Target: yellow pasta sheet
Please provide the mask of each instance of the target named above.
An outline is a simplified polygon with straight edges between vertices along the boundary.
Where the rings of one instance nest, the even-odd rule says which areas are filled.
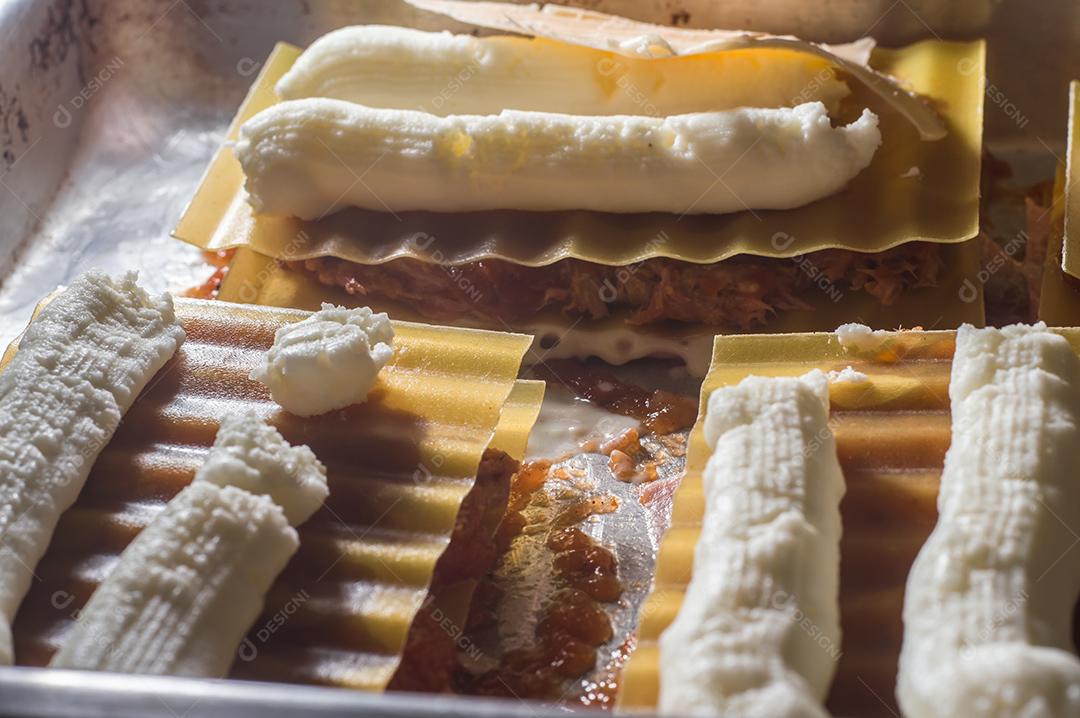
[[[1080,118],[1076,117],[1080,109],[1080,82],[1073,81],[1070,86],[1068,136],[1066,166],[1066,179],[1062,193],[1064,204],[1064,230],[1066,241],[1063,246],[1062,265],[1065,273],[1073,277],[1080,277],[1080,248],[1077,244],[1080,239],[1080,195],[1073,183],[1080,175]]]
[[[492,447],[504,452],[517,461],[522,461],[525,456],[530,433],[538,418],[546,388],[546,382],[535,380],[518,380],[504,403],[497,428],[491,443]]]
[[[1080,178],[1080,99],[1080,82],[1073,81],[1070,86],[1066,164],[1058,167],[1050,213],[1050,231],[1039,306],[1039,318],[1053,326],[1080,325],[1080,193],[1074,185]]]
[[[14,626],[17,663],[43,666],[61,643],[78,611],[113,565],[121,550],[194,475],[211,445],[223,414],[250,410],[275,425],[292,444],[309,444],[328,469],[330,495],[324,507],[300,528],[301,548],[269,592],[264,613],[256,622],[233,667],[233,676],[334,685],[367,690],[383,690],[397,671],[408,631],[428,594],[435,565],[449,543],[462,500],[474,485],[482,453],[491,445],[519,458],[539,409],[544,386],[516,380],[530,336],[394,322],[396,352],[365,404],[309,419],[289,415],[272,402],[265,387],[247,377],[281,325],[305,318],[305,312],[178,298],[176,308],[188,338],[175,357],[142,393],[97,461],[76,504],[64,514]]]
[[[892,333],[878,348],[857,354],[842,347],[833,333],[716,337],[712,365],[701,389],[701,412],[689,440],[687,472],[675,494],[671,526],[661,543],[653,589],[641,611],[636,647],[621,677],[619,699],[622,710],[654,711],[657,705],[659,652],[657,640],[678,612],[692,572],[693,556],[703,517],[702,473],[710,452],[703,438],[703,416],[709,394],[720,387],[736,384],[747,376],[797,376],[811,370],[838,371],[850,366],[868,376],[868,382],[836,382],[830,386],[830,422],[848,489],[841,506],[843,525],[840,598],[842,635],[837,672],[827,704],[831,714],[869,717],[899,715],[893,692],[900,645],[903,592],[910,564],[935,524],[937,487],[950,436],[949,376],[955,344],[955,331]],[[1080,348],[1080,329],[1061,330],[1076,348]]]
[[[867,105],[880,114],[883,143],[871,165],[836,195],[797,209],[683,216],[658,213],[618,215],[577,211],[540,213],[506,211],[445,214],[425,212],[388,213],[349,209],[315,222],[253,214],[245,198],[242,170],[229,147],[220,148],[173,236],[209,250],[244,246],[280,260],[332,256],[371,265],[408,256],[448,265],[498,257],[531,266],[545,265],[569,257],[610,265],[625,265],[656,257],[670,257],[697,263],[712,263],[739,254],[787,257],[835,246],[874,253],[909,241],[962,242],[977,234],[984,72],[984,44],[927,41],[896,50],[873,50],[871,65],[919,93],[937,110],[948,131],[943,139],[923,142],[916,127],[866,86],[849,80],[853,93],[842,101],[837,121],[850,121]],[[234,140],[241,123],[278,100],[272,87],[297,58],[300,48],[280,43],[267,61],[233,122],[227,139]],[[821,63],[820,57],[806,55],[806,62]],[[683,57],[653,59],[678,63]],[[776,52],[772,50],[737,50],[741,52]]]

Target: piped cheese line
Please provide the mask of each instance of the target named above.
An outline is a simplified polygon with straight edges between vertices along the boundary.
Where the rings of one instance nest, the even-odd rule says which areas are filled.
[[[966,325],[959,328],[951,375],[952,441],[946,456],[938,501],[939,521],[917,558],[907,580],[897,695],[902,712],[910,718],[1004,716],[1080,716],[1080,664],[1071,647],[1073,609],[1080,593],[1080,555],[1074,548],[1080,527],[1080,364],[1068,342],[1042,325],[979,329]]]
[[[484,28],[548,38],[634,57],[651,57],[658,58],[745,49],[786,49],[825,58],[865,85],[907,118],[917,128],[923,140],[937,140],[948,134],[946,124],[929,103],[909,91],[896,79],[873,70],[868,63],[874,42],[870,37],[844,45],[827,45],[807,42],[791,36],[779,36],[740,30],[699,29],[653,25],[581,8],[549,3],[518,3],[452,0],[406,0],[410,5]]]
[[[373,107],[420,110],[439,115],[464,114],[496,114],[506,109],[589,115],[634,114],[660,116],[748,107],[779,107],[820,100],[832,109],[849,91],[825,60],[783,50],[725,53],[656,60],[620,56],[613,53],[559,42],[504,36],[478,38],[446,32],[427,32],[401,27],[366,25],[338,29],[316,40],[276,85],[277,95],[286,100],[319,97],[345,100]]]
[[[174,354],[184,338],[168,294],[152,297],[136,285],[134,273],[115,280],[99,272],[87,272],[40,310],[20,340],[18,351],[0,377],[0,665],[14,661],[10,624],[32,580],[34,568],[46,550],[60,516],[76,499],[96,458],[112,436],[124,414],[148,382]]]
[[[660,713],[683,716],[826,716],[822,703],[832,679],[840,649],[838,590],[840,524],[839,505],[845,487],[829,425],[827,379],[819,370],[800,378],[749,377],[734,386],[717,389],[709,398],[704,427],[705,439],[714,450],[703,474],[705,504],[701,535],[696,544],[692,577],[678,615],[660,638]]]
[[[572,209],[618,212],[728,213],[742,210],[797,207],[836,192],[868,165],[881,141],[876,116],[868,110],[847,127],[833,128],[821,102],[780,109],[751,108],[657,118],[638,116],[577,116],[509,110],[493,116],[438,116],[415,111],[374,109],[338,100],[309,99],[280,103],[261,112],[243,125],[234,149],[245,173],[249,201],[258,213],[316,219],[348,205],[382,211],[426,210],[447,212],[498,209],[546,211]]]
[[[226,416],[208,456],[191,485],[182,490],[122,553],[119,561],[79,614],[78,621],[49,665],[56,667],[163,675],[224,677],[236,656],[240,642],[263,608],[265,594],[300,544],[294,527],[309,518],[322,504],[328,493],[325,469],[307,446],[291,447],[277,431],[252,415]]]
[[[267,496],[258,496],[241,489],[198,480],[182,490],[124,551],[118,563],[92,596],[49,666],[53,667],[162,675],[202,677],[224,677],[235,658],[240,641],[261,612],[265,593],[299,546],[299,539],[280,508]]]

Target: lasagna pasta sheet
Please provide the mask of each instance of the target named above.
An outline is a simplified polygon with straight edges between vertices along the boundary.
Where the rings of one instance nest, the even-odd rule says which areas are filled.
[[[447,16],[464,23],[499,31],[531,35],[634,57],[659,57],[696,54],[714,51],[752,47],[772,41],[784,40],[800,42],[800,50],[809,51],[806,46],[818,49],[831,58],[839,58],[855,64],[866,65],[874,43],[869,37],[844,45],[813,45],[788,36],[776,36],[758,32],[715,29],[702,29],[657,25],[591,10],[552,3],[542,4],[517,4],[501,2],[445,0],[405,0],[409,4],[422,10]]]
[[[490,445],[520,457],[538,411],[543,388],[516,379],[530,336],[395,322],[395,353],[365,404],[304,420],[284,413],[248,374],[283,323],[301,320],[307,313],[178,298],[175,308],[189,339],[136,402],[94,466],[77,503],[64,514],[14,628],[17,663],[44,666],[63,639],[82,605],[114,564],[123,548],[193,477],[213,441],[222,414],[249,410],[276,426],[291,444],[308,444],[327,466],[330,495],[325,506],[300,528],[301,548],[268,593],[265,609],[240,648],[230,675],[383,690],[396,673],[410,628],[428,596],[435,566],[447,547],[463,500],[474,486],[482,454]]]
[[[525,458],[529,435],[538,418],[546,388],[546,382],[535,380],[518,380],[504,403],[497,428],[491,443],[493,448],[503,451],[515,460],[521,461]]]
[[[1080,226],[1080,192],[1072,185],[1080,175],[1080,117],[1076,116],[1080,108],[1080,82],[1074,81],[1070,84],[1069,105],[1069,119],[1067,144],[1066,175],[1061,197],[1064,204],[1064,232],[1065,242],[1062,248],[1062,267],[1065,273],[1074,278],[1080,278]]]
[[[843,347],[834,333],[716,337],[712,365],[702,388],[700,407],[717,387],[734,385],[747,376],[800,376],[813,369],[837,373],[830,385],[830,423],[847,489],[841,508],[844,532],[841,544],[840,608],[843,643],[836,652],[837,671],[826,706],[832,715],[896,716],[894,686],[901,642],[903,593],[910,565],[936,522],[936,497],[944,456],[950,442],[950,407],[948,391],[955,331],[879,333],[869,347],[857,351]],[[694,548],[700,534],[703,509],[702,472],[709,456],[701,415],[689,439],[687,472],[674,496],[671,526],[661,542],[653,590],[640,614],[636,647],[622,675],[619,698],[622,711],[655,711],[658,704],[659,636],[676,617],[691,575]],[[1080,345],[1080,330],[1061,330],[1076,350]]]
[[[841,192],[800,208],[719,215],[676,215],[660,213],[617,215],[581,211],[532,213],[512,211],[457,213],[392,213],[347,209],[316,222],[253,215],[243,190],[243,173],[229,146],[219,149],[174,236],[208,250],[246,246],[273,258],[294,260],[327,255],[371,265],[406,256],[449,265],[497,257],[535,267],[569,257],[601,264],[626,265],[658,256],[698,263],[716,262],[738,254],[787,257],[827,248],[841,247],[861,251],[879,251],[910,241],[961,242],[977,234],[984,67],[984,44],[928,41],[897,50],[874,50],[870,65],[896,78],[932,103],[948,130],[943,140],[922,141],[915,126],[865,86],[849,81],[853,93],[843,100],[836,121],[847,123],[868,106],[879,115],[883,142],[871,163]],[[301,49],[281,43],[270,56],[233,122],[227,139],[235,141],[239,125],[278,100],[272,87],[298,57]],[[721,182],[724,168],[712,168]]]
[[[1039,304],[1039,318],[1052,326],[1080,326],[1080,193],[1075,185],[1080,179],[1080,90],[1080,81],[1073,81],[1070,86],[1066,162],[1064,166],[1059,164],[1050,208],[1048,208],[1050,229]]]

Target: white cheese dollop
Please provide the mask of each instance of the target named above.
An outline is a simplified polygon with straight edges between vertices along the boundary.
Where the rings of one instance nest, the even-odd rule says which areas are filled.
[[[386,313],[374,313],[367,307],[348,309],[324,303],[321,310],[301,321],[277,329],[273,345],[266,353],[264,363],[251,372],[251,377],[269,387],[273,400],[291,413],[300,416],[312,416],[364,402],[374,385],[378,373],[392,357],[394,333]]]

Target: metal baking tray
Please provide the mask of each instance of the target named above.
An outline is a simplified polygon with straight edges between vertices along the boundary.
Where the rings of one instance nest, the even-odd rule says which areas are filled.
[[[392,0],[0,0],[0,347],[23,329],[35,304],[47,291],[92,267],[137,271],[151,289],[183,289],[202,282],[211,272],[198,251],[168,237],[254,75],[276,41],[306,44],[319,35],[345,24],[380,23],[469,32],[471,28],[415,10]],[[1020,182],[1049,178],[1063,151],[1068,80],[1080,75],[1080,4],[1066,0],[952,0],[563,0],[592,8],[665,24],[756,29],[837,43],[871,33],[884,45],[899,45],[925,38],[962,39],[986,37],[989,42],[985,136],[989,148],[1012,165]],[[302,686],[128,676],[21,668],[0,668],[0,716],[78,716],[315,715],[425,716],[444,715],[545,717],[565,713],[567,709],[526,703],[441,696],[377,695]]]

